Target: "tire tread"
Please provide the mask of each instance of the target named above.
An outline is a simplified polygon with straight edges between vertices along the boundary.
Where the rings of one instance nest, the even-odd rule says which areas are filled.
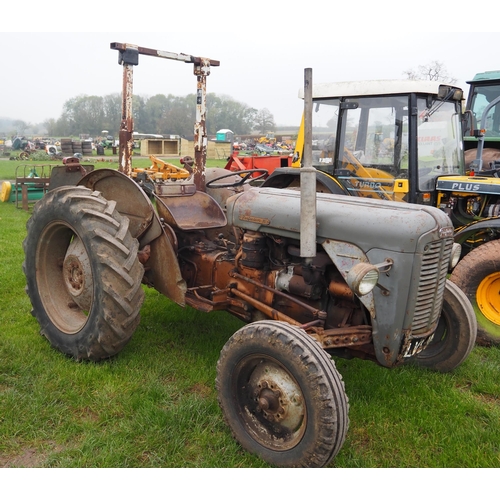
[[[317,436],[313,450],[306,450],[295,460],[285,456],[287,452],[275,459],[274,465],[283,466],[318,467],[326,466],[338,453],[345,439],[349,422],[348,415],[349,405],[342,378],[336,369],[333,361],[317,342],[304,331],[296,327],[283,322],[268,320],[262,320],[246,326],[236,332],[222,348],[217,368],[216,384],[219,403],[226,421],[234,438],[244,446],[239,435],[240,429],[234,427],[223,393],[224,377],[233,349],[238,348],[251,339],[255,341],[261,339],[274,346],[283,346],[284,351],[290,353],[300,361],[310,385],[317,394],[318,420],[311,425],[317,425]],[[248,449],[251,452],[260,454],[252,449]],[[269,461],[269,457],[262,457]]]
[[[40,333],[47,338],[54,347],[77,359],[99,360],[115,355],[127,344],[140,320],[140,309],[145,296],[141,284],[144,269],[137,257],[138,242],[128,233],[129,219],[116,212],[116,202],[105,200],[98,191],[94,191],[78,186],[66,186],[51,191],[35,205],[31,218],[27,222],[27,235],[23,243],[25,255],[23,269],[27,279],[26,290],[31,301],[34,315],[40,324]],[[99,265],[99,286],[103,297],[93,306],[100,311],[95,318],[89,312],[89,322],[82,329],[82,335],[67,335],[57,329],[44,310],[39,296],[34,265],[39,234],[51,220],[66,221],[70,227],[75,227],[82,233],[91,254]]]

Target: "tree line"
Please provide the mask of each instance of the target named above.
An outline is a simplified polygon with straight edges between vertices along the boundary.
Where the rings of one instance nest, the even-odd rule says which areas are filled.
[[[103,96],[95,96],[81,95],[67,100],[64,104],[61,116],[57,119],[50,119],[42,123],[49,137],[76,136],[83,133],[94,137],[101,135],[103,130],[108,130],[109,134],[117,136],[120,128],[122,107],[122,99],[119,93]],[[179,135],[183,137],[193,136],[196,113],[196,94],[190,94],[183,97],[171,95],[158,94],[148,98],[137,95],[133,95],[132,106],[135,132],[168,135]],[[208,134],[213,135],[220,129],[229,129],[238,135],[249,134],[253,132],[264,133],[275,130],[276,125],[272,114],[266,109],[258,110],[224,95],[213,94],[207,94],[206,126]]]
[[[88,134],[94,137],[101,135],[103,130],[108,130],[111,135],[117,136],[120,127],[122,102],[121,94],[115,93],[104,96],[95,96],[81,95],[65,101],[61,116],[57,119],[50,119],[40,124],[35,125],[19,120],[0,119],[0,130],[12,135],[25,135],[29,132],[33,135],[42,135],[42,129],[51,137],[77,136],[81,134]],[[193,135],[196,109],[196,95],[192,94],[182,97],[171,95],[158,94],[148,98],[137,95],[133,95],[133,105],[134,131],[144,133],[189,137]],[[267,109],[257,110],[228,96],[209,93],[207,97],[207,133],[213,136],[219,129],[230,129],[237,135],[262,134],[275,131],[276,125],[272,113]],[[444,64],[438,60],[428,64],[404,71],[403,75],[409,79],[440,80],[455,83],[456,79],[449,74]]]

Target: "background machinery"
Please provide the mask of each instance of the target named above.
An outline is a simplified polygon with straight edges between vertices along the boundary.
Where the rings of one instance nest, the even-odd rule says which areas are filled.
[[[467,99],[464,133],[464,144],[466,167],[469,167],[472,161],[481,159],[481,164],[474,167],[486,171],[500,169],[500,71],[488,71],[476,74],[472,80],[468,82],[469,86],[469,91]],[[478,148],[480,149],[478,157]]]
[[[455,229],[455,241],[462,245],[462,258],[449,278],[462,289],[469,298],[477,315],[478,325],[478,342],[488,345],[500,343],[500,181],[498,167],[483,165],[482,169],[466,169],[464,162],[462,134],[462,90],[451,85],[432,81],[381,81],[351,82],[314,85],[313,95],[313,165],[327,177],[332,177],[335,182],[331,191],[380,200],[406,202],[439,208],[451,218]],[[266,185],[289,183],[294,173],[292,168],[279,173],[283,181],[276,173],[266,180]],[[293,166],[301,166],[303,128],[299,134],[298,145]],[[494,123],[500,113],[495,106],[492,117]],[[471,102],[478,102],[480,90],[475,89],[476,99]]]

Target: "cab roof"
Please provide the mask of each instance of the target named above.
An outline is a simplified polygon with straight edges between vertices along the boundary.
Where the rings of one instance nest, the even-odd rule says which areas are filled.
[[[496,80],[500,80],[500,70],[496,70],[492,71],[488,71],[480,73],[477,73],[472,80],[467,82],[468,84],[475,83],[481,81]]]
[[[378,95],[392,95],[413,93],[439,95],[440,89],[443,94],[443,86],[447,89],[454,89],[462,91],[462,89],[453,85],[442,82],[426,80],[406,80],[378,80],[356,81],[324,83],[313,84],[313,99],[348,97],[373,96]],[[299,97],[304,99],[304,89],[299,89]]]

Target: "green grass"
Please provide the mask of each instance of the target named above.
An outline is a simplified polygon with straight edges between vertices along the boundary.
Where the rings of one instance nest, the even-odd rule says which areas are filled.
[[[64,468],[87,467],[124,467],[145,468],[168,467],[232,468],[267,467],[265,463],[243,451],[233,439],[219,409],[214,385],[216,364],[221,347],[243,323],[223,312],[207,314],[178,306],[153,290],[147,289],[139,327],[130,342],[117,357],[101,363],[75,362],[53,349],[39,333],[39,326],[30,313],[30,304],[24,288],[22,243],[29,214],[8,202],[0,204],[0,302],[1,320],[0,349],[0,467],[47,467]],[[411,367],[388,370],[368,361],[354,360],[336,360],[337,366],[343,377],[350,402],[350,427],[346,442],[332,466],[348,468],[415,468],[500,467],[500,348],[476,347],[467,361],[452,374],[440,374]]]
[[[34,167],[37,171],[38,175],[42,175],[42,164],[44,167],[44,171],[48,176],[50,172],[49,165],[62,165],[62,161],[40,162],[10,160],[7,158],[0,158],[0,180],[8,180],[13,181],[16,177],[23,177],[28,174]],[[82,165],[94,165],[95,169],[104,168],[109,168],[118,169],[119,166],[117,157],[106,157],[104,161],[97,161],[97,158],[92,158],[91,161],[83,161]],[[132,166],[138,168],[146,168],[150,166],[151,162],[149,158],[140,156],[132,157]],[[205,162],[207,167],[224,167],[227,162],[223,159],[209,159]],[[181,165],[179,159],[163,158],[166,161],[178,166]]]

